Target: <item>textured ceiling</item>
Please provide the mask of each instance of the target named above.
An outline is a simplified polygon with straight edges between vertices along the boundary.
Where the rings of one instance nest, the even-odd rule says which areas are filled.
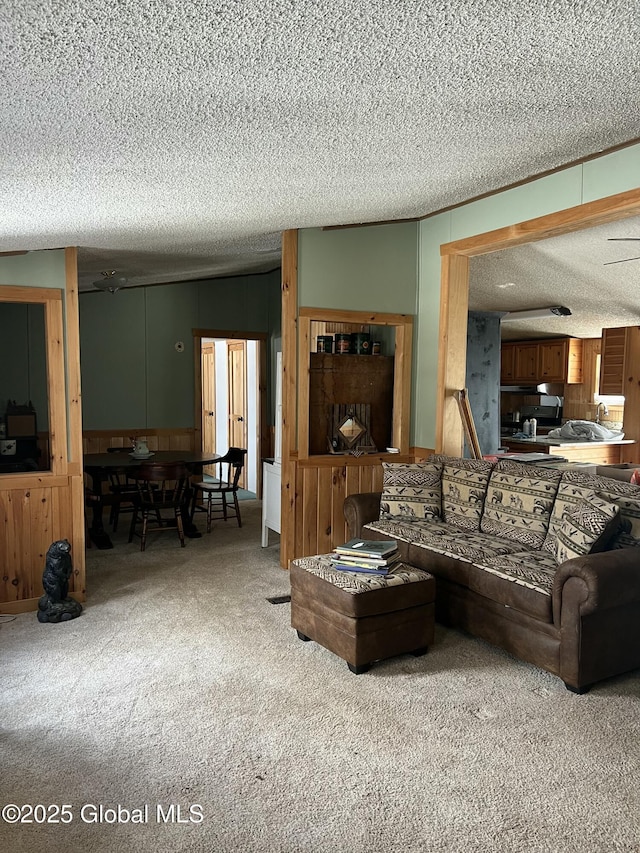
[[[502,251],[472,258],[470,262],[469,304],[472,310],[509,312],[561,305],[568,307],[572,313],[568,317],[550,316],[543,319],[518,320],[502,323],[502,337],[507,340],[568,334],[577,337],[600,337],[603,328],[627,325],[640,325],[640,220],[635,217]],[[633,240],[619,242],[618,238],[637,238]],[[616,242],[608,242],[609,238],[616,238]]]
[[[258,4],[233,0],[4,0],[0,7],[0,156],[0,251],[79,245],[81,288],[89,288],[101,269],[115,269],[134,285],[273,268],[278,262],[282,229],[411,217],[424,214],[640,136],[638,88],[640,25],[637,4],[628,0],[546,0],[521,4],[508,0],[406,0],[400,4],[381,0],[264,0]]]

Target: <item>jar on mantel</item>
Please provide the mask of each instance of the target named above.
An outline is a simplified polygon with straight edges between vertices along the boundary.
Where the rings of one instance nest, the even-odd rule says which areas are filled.
[[[351,352],[351,335],[347,333],[335,333],[335,354],[347,354]]]

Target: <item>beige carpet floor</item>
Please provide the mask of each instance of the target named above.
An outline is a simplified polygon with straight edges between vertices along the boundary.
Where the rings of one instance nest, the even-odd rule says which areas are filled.
[[[384,853],[394,851],[451,851],[457,853],[640,851],[640,672],[614,679],[579,697],[567,692],[559,680],[459,632],[438,628],[434,646],[424,658],[404,656],[376,665],[367,675],[353,676],[343,662],[316,644],[300,642],[289,625],[289,605],[268,603],[267,598],[288,593],[288,574],[279,568],[277,535],[266,550],[259,545],[260,504],[249,500],[242,505],[244,528],[218,522],[211,534],[180,548],[172,534],[152,537],[144,554],[119,531],[113,551],[88,550],[88,600],[82,617],[62,625],[40,625],[32,613],[0,621],[0,798],[3,804],[41,804],[27,824],[0,823],[0,850],[13,852],[198,851],[209,853]],[[55,816],[69,823],[39,823]]]

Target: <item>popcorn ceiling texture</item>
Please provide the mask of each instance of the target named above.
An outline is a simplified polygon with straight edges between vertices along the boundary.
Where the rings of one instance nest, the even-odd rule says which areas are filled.
[[[282,229],[419,216],[638,136],[638,63],[639,22],[636,3],[613,0],[514,2],[507,0],[390,3],[385,0],[266,0],[257,4],[230,0],[145,0],[113,3],[105,0],[5,0],[0,8],[0,151],[2,158],[0,250],[80,245],[90,279],[117,259],[119,271],[145,279],[141,256],[174,278],[209,271],[274,268]]]

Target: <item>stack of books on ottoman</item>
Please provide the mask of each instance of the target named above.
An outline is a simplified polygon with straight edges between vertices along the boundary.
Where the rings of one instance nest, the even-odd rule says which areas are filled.
[[[366,540],[358,538],[353,538],[343,545],[334,549],[331,558],[331,562],[336,569],[353,572],[385,575],[392,571],[395,563],[399,561],[399,553],[396,540]]]

